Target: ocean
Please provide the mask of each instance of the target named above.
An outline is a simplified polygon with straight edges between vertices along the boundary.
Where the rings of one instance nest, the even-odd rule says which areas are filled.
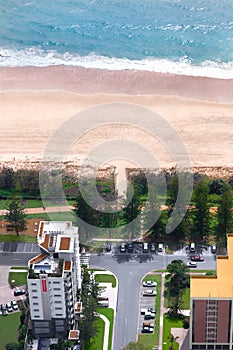
[[[72,65],[90,68],[100,68],[114,70],[131,69],[223,78],[233,78],[233,0],[227,0],[71,0],[36,0],[32,1],[14,0],[0,0],[0,66],[33,66]]]

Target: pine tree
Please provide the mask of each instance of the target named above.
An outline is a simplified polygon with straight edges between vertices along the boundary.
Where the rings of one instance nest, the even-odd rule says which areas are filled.
[[[17,235],[18,237],[19,235],[19,231],[24,229],[26,222],[26,216],[25,212],[24,207],[22,207],[20,200],[16,199],[12,199],[9,204],[7,208],[7,212],[5,216],[6,221],[10,223],[10,224],[14,229]]]

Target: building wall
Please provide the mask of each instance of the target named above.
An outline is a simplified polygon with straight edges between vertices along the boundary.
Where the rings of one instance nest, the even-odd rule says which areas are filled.
[[[193,325],[193,341],[196,342],[205,342],[206,326],[206,301],[204,300],[195,300],[193,306],[193,316],[194,320]]]
[[[232,339],[231,335],[232,331],[232,326],[233,318],[231,313],[232,305],[232,299],[219,299],[210,298],[206,299],[191,299],[191,320],[190,349],[233,349]]]

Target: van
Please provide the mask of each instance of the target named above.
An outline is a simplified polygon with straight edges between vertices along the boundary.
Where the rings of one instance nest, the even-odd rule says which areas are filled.
[[[191,243],[190,246],[190,252],[195,252],[195,243]]]

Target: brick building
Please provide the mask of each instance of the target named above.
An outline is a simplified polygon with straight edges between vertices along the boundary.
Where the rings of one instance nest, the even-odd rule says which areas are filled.
[[[190,333],[190,349],[233,349],[233,234],[229,234],[227,239],[228,241],[228,256],[217,256],[217,271],[216,276],[191,276],[190,286],[191,308]]]

